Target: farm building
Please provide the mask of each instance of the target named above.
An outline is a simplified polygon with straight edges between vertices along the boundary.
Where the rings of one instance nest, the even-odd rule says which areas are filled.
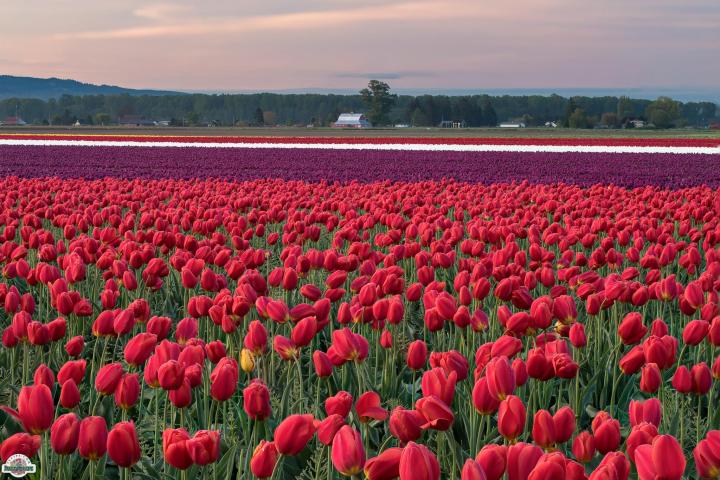
[[[439,128],[466,128],[467,126],[465,121],[464,120],[460,121],[444,120],[442,120],[439,125]]]
[[[372,125],[363,114],[357,113],[343,113],[339,115],[338,120],[331,126],[334,128],[368,128],[372,127]]]
[[[4,120],[0,121],[0,125],[7,126],[23,126],[28,124],[20,117],[12,116],[14,117],[6,117]]]
[[[504,122],[499,124],[500,129],[501,128],[525,128],[526,124],[522,122]]]

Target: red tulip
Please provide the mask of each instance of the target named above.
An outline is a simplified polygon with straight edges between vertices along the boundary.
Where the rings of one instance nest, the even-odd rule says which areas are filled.
[[[187,442],[187,449],[190,457],[195,464],[201,466],[209,464],[218,460],[220,453],[220,431],[200,430],[191,438]]]
[[[185,377],[185,367],[175,360],[168,360],[160,365],[157,371],[157,375],[158,385],[164,390],[168,391],[180,388]],[[152,358],[148,363],[149,365],[152,361]]]
[[[641,314],[637,312],[631,312],[624,317],[618,328],[618,335],[626,346],[636,344],[641,341],[646,334],[648,330],[643,323],[643,319]]]
[[[266,385],[261,380],[257,379],[249,384],[243,391],[243,405],[246,413],[250,419],[262,421],[270,417],[271,413],[270,394]]]
[[[54,418],[54,404],[50,390],[44,383],[39,385],[22,387],[17,400],[18,414],[26,430],[32,434],[39,434],[44,432],[52,425]]]
[[[139,333],[127,342],[124,351],[124,355],[126,362],[130,365],[137,367],[143,365],[147,359],[151,356],[157,343],[157,336],[150,333]]]
[[[574,439],[572,447],[572,453],[579,462],[584,463],[590,462],[595,454],[595,444],[593,436],[588,431],[582,431]]]
[[[189,375],[186,375],[180,388],[168,391],[168,397],[170,401],[176,408],[180,409],[188,407],[192,402],[192,386]]]
[[[353,398],[348,392],[340,390],[336,395],[329,397],[325,400],[325,410],[328,416],[329,415],[337,414],[344,418],[346,417],[352,408]]]
[[[672,385],[674,389],[678,392],[682,394],[689,394],[692,390],[692,379],[689,370],[684,365],[680,365],[676,370],[673,376],[672,381]]]
[[[635,426],[645,422],[655,425],[657,428],[660,424],[661,418],[661,406],[659,398],[652,398],[645,401],[639,401],[631,400],[629,407],[629,415],[630,425],[634,427]]]
[[[693,455],[695,462],[698,476],[704,479],[715,479],[720,478],[720,430],[713,430],[708,432],[707,437],[699,442],[693,451]],[[3,455],[3,460],[6,458]]]
[[[539,447],[527,443],[519,442],[509,447],[507,453],[507,475],[509,480],[527,480],[530,474],[544,453]]]
[[[128,410],[133,407],[139,398],[140,392],[139,374],[133,373],[124,375],[116,388],[114,394],[115,405],[125,410]]]
[[[515,373],[507,357],[503,356],[499,356],[490,360],[486,368],[487,385],[489,393],[498,400],[502,400],[514,392],[516,385]]]
[[[480,465],[485,473],[487,480],[498,480],[502,478],[505,472],[507,460],[507,447],[503,445],[488,444],[482,447],[475,459]]]
[[[399,470],[400,464],[400,460],[403,450],[402,448],[388,448],[376,456],[370,459],[365,463],[364,472],[367,480],[392,480],[397,478],[400,474]]]
[[[55,382],[55,377],[53,372],[48,366],[44,364],[40,364],[36,369],[33,377],[33,381],[35,385],[43,384],[52,390],[54,386]]]
[[[630,463],[622,452],[608,452],[593,473],[589,477],[590,480],[614,479],[621,480],[627,480],[630,472]]]
[[[296,344],[282,335],[276,335],[273,339],[273,348],[283,360],[287,361],[296,360],[299,356],[299,350]]]
[[[526,410],[524,404],[518,397],[511,395],[501,402],[498,411],[498,431],[502,436],[511,441],[516,439],[523,432],[526,419]]]
[[[575,414],[571,408],[567,406],[564,406],[557,410],[553,417],[553,421],[555,430],[555,443],[561,444],[569,441],[573,434],[576,427]]]
[[[698,345],[703,341],[709,332],[710,324],[704,320],[694,320],[685,325],[683,332],[683,342],[688,345]]]
[[[50,441],[51,446],[54,452],[60,455],[68,455],[73,453],[76,449],[78,444],[79,436],[80,421],[74,413],[68,413],[58,417],[53,424],[51,428]]]
[[[587,339],[584,324],[580,323],[574,323],[570,329],[569,335],[570,341],[575,348],[584,348],[587,344]]]
[[[332,336],[332,345],[336,354],[341,358],[347,361],[354,361],[361,362],[367,357],[369,345],[367,341],[362,335],[354,333],[349,328],[346,328],[333,331]]]
[[[435,395],[450,407],[452,405],[455,394],[457,375],[454,371],[448,374],[441,368],[434,368],[424,373],[421,382],[421,387],[423,396]]]
[[[83,458],[93,461],[99,460],[106,453],[108,434],[106,422],[103,417],[95,416],[89,416],[81,420],[79,429],[78,452]]]
[[[632,462],[635,462],[635,452],[640,445],[651,444],[654,438],[658,435],[658,431],[655,425],[648,423],[642,423],[633,427],[625,442],[625,452]]]
[[[482,377],[476,382],[472,392],[472,398],[475,409],[482,415],[488,415],[494,413],[498,409],[500,402],[497,398],[490,393],[488,386],[488,382],[486,377]]]
[[[422,429],[447,430],[451,426],[454,421],[454,415],[452,409],[439,398],[435,394],[418,399],[414,408],[424,417],[424,422],[421,426]]]
[[[188,442],[191,438],[185,429],[165,429],[162,435],[163,451],[165,462],[177,469],[184,470],[191,466],[193,462],[188,449]]]
[[[461,480],[487,480],[484,470],[480,464],[474,460],[468,459],[463,466],[461,473]]]
[[[344,417],[337,414],[332,414],[325,418],[317,427],[317,433],[318,439],[322,444],[327,446],[331,445],[337,432],[345,425],[346,425]]]
[[[124,374],[123,366],[119,363],[110,363],[112,364],[105,365],[98,370],[95,380],[95,389],[102,395],[108,396],[113,394],[117,386],[121,380]]]
[[[693,366],[690,371],[691,383],[691,391],[697,395],[704,395],[708,393],[712,387],[712,374],[710,369],[705,362],[702,362]]]
[[[12,455],[21,454],[30,458],[34,457],[39,450],[41,445],[41,437],[38,435],[31,435],[23,432],[21,433],[17,433],[4,440],[0,446],[0,458],[4,464]]]
[[[404,447],[400,457],[399,468],[399,474],[400,480],[438,480],[440,477],[440,470],[438,461],[436,457],[426,446],[411,442]]]
[[[532,430],[532,437],[534,442],[541,447],[547,450],[555,444],[555,424],[552,415],[546,410],[537,410],[534,416]]]
[[[355,408],[361,422],[366,423],[372,420],[384,421],[388,416],[388,411],[380,406],[380,397],[375,391],[369,391],[362,394],[358,399],[355,405]]]
[[[83,382],[86,370],[86,360],[67,361],[60,369],[57,376],[57,381],[59,385],[63,385],[67,380],[72,379],[77,385]]]
[[[620,431],[620,425],[618,421],[612,418],[606,412],[602,411],[597,414],[592,423],[592,429],[594,437],[595,447],[600,454],[605,454],[612,451],[617,450],[621,440]]]
[[[314,434],[316,429],[313,416],[309,414],[294,414],[287,417],[279,424],[274,433],[274,441],[279,453],[292,456],[301,452],[305,447]]]
[[[316,375],[321,378],[323,378],[331,376],[333,371],[333,366],[327,354],[319,350],[315,350],[312,357],[315,369]]]
[[[626,375],[631,375],[637,372],[644,365],[646,360],[644,350],[642,345],[638,345],[634,347],[620,359],[619,364],[621,371]]]
[[[261,440],[257,447],[256,447],[250,460],[250,469],[254,476],[261,479],[270,478],[275,468],[277,462],[278,452],[274,443]]]
[[[210,393],[213,399],[220,402],[228,400],[236,391],[239,378],[239,370],[237,362],[233,358],[223,357],[213,370],[210,377],[211,385]]]
[[[120,467],[129,468],[140,460],[141,452],[134,422],[118,422],[111,430],[107,437],[107,452],[109,457]]]
[[[342,474],[349,477],[357,474],[362,471],[365,463],[365,453],[362,440],[360,433],[349,426],[345,424],[336,434],[332,444],[331,459],[334,467]]]
[[[681,447],[675,438],[670,435],[659,435],[653,440],[652,445],[642,445],[638,447],[635,453],[635,459],[638,472],[638,476],[640,480],[654,480],[660,478],[670,480],[680,480],[683,476],[686,464],[684,454]]]
[[[646,393],[653,393],[657,392],[662,382],[662,378],[660,370],[656,363],[647,363],[641,369],[640,390]]]
[[[68,380],[62,384],[59,401],[60,405],[64,408],[71,409],[78,405],[81,401],[81,397],[79,389],[77,385],[73,379]]]
[[[419,370],[425,367],[427,359],[427,345],[421,340],[417,340],[409,344],[406,361],[408,366],[411,370]]]
[[[397,438],[402,445],[406,444],[411,441],[415,441],[422,435],[422,431],[421,427],[427,422],[421,413],[415,410],[407,410],[400,406],[398,406],[391,412],[389,422],[389,428],[392,435]]]

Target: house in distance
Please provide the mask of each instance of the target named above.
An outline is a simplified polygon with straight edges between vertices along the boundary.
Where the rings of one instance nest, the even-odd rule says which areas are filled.
[[[372,125],[363,114],[357,113],[341,113],[339,116],[337,121],[333,123],[332,128],[371,128]]]

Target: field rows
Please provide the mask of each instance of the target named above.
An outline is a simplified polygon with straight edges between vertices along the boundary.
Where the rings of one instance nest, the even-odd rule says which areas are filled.
[[[0,400],[0,460],[21,452],[38,467],[33,478],[82,479],[233,479],[237,478],[415,480],[556,480],[720,478],[720,413],[717,407],[720,359],[720,153],[614,153],[612,147],[716,149],[710,142],[537,143],[561,147],[584,145],[606,148],[606,152],[473,152],[389,150],[343,148],[201,148],[146,145],[112,145],[128,138],[97,141],[103,145],[8,144],[0,145],[0,328],[2,332]]]

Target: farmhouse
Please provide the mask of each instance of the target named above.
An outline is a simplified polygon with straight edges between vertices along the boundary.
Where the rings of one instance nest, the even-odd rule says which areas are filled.
[[[7,117],[2,121],[0,121],[0,125],[5,126],[23,126],[28,124],[20,117],[12,116],[14,117]]]
[[[466,128],[467,126],[465,121],[464,120],[460,121],[444,120],[442,120],[439,125],[440,128]]]
[[[363,114],[357,113],[341,113],[338,118],[338,120],[331,126],[334,128],[369,128],[373,126],[371,124]]]

